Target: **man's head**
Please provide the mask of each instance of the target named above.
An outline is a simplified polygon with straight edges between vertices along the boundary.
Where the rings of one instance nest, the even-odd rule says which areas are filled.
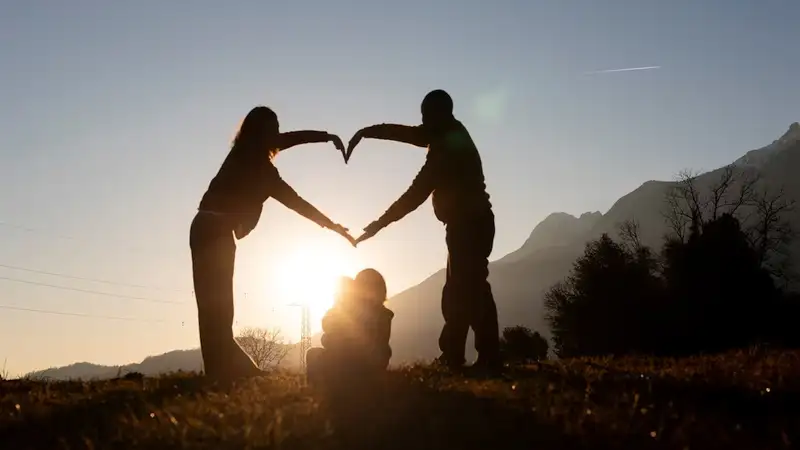
[[[447,92],[441,89],[437,89],[430,92],[425,96],[421,104],[422,124],[434,130],[439,129],[449,123],[454,119],[453,112],[453,100]]]

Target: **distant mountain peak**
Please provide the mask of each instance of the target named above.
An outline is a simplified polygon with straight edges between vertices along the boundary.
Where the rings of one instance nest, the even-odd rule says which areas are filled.
[[[563,227],[568,227],[578,229],[587,229],[592,227],[598,218],[602,217],[602,213],[598,211],[586,212],[577,217],[565,212],[555,212],[550,214],[538,224],[534,228],[525,244],[523,246],[537,239],[540,233],[552,231],[553,232],[563,231]]]
[[[778,141],[786,145],[790,145],[800,140],[800,122],[793,122],[787,131]]]
[[[556,246],[566,245],[572,242],[580,236],[588,232],[603,216],[601,212],[597,211],[589,211],[581,214],[577,217],[565,212],[555,212],[550,214],[538,224],[534,228],[528,238],[516,254],[515,256],[519,257],[542,248]]]
[[[592,212],[586,212],[580,215],[579,220],[584,221],[590,220],[592,221],[596,220],[601,217],[602,217],[602,213],[599,211],[596,211]]]
[[[759,149],[749,151],[745,155],[734,162],[734,164],[742,166],[751,166],[760,167],[780,152],[789,148],[800,141],[800,122],[794,122],[789,127],[787,131],[779,138],[775,140],[770,144]]]

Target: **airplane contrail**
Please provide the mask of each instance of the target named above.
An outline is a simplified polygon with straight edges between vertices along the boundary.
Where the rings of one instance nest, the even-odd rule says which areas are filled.
[[[651,70],[660,69],[662,66],[646,66],[642,67],[633,67],[627,68],[611,69],[592,71],[584,73],[587,75],[597,74],[612,73],[621,72],[636,71]]]

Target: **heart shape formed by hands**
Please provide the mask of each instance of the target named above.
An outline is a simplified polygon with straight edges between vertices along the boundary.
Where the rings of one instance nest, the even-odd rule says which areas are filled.
[[[348,163],[354,149],[356,145],[360,142],[363,137],[362,129],[355,133],[349,142],[346,152],[343,152],[344,159],[346,164]]]
[[[365,232],[359,237],[355,238],[349,233],[349,229],[337,223],[332,224],[329,228],[349,241],[353,247],[357,247],[358,244],[376,235],[385,225],[379,221],[374,221],[362,230]],[[346,149],[341,140],[337,135],[330,135],[330,139],[336,148],[342,154],[345,164],[348,164],[350,158],[355,147],[363,139],[363,130],[358,130],[350,140]]]
[[[363,229],[363,234],[357,238],[354,238],[349,232],[348,228],[336,223],[332,224],[328,228],[345,238],[355,248],[360,243],[374,236],[385,226],[379,221],[374,221]]]
[[[357,247],[356,246],[358,242],[353,236],[349,234],[349,229],[339,224],[334,224],[328,228],[340,235],[349,241],[353,247]]]

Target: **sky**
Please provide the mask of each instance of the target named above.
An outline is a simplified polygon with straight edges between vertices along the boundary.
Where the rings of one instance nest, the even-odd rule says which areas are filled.
[[[800,29],[796,25],[800,4],[793,0],[729,1],[649,0],[477,1],[410,0],[402,2],[299,0],[288,2],[240,1],[134,2],[31,0],[0,5],[0,288],[0,370],[14,374],[81,361],[109,364],[136,362],[149,355],[198,345],[187,230],[200,198],[224,158],[240,120],[254,105],[268,104],[279,114],[282,130],[317,129],[339,134],[345,142],[361,127],[383,122],[418,124],[420,99],[430,90],[443,87],[455,98],[455,113],[469,129],[480,150],[497,220],[494,260],[520,247],[536,224],[552,212],[607,211],[617,199],[650,179],[669,180],[683,169],[712,170],[778,138],[800,115]],[[446,258],[443,226],[434,219],[430,202],[356,249],[270,199],[257,229],[238,244],[236,275],[236,326],[279,327],[290,341],[299,337],[299,309],[289,305],[310,288],[292,280],[312,257],[324,271],[375,267],[385,274],[391,293],[401,292],[442,268]],[[294,148],[275,159],[282,176],[305,198],[356,234],[402,194],[424,162],[425,150],[393,143],[363,140],[347,166],[329,143]]]

